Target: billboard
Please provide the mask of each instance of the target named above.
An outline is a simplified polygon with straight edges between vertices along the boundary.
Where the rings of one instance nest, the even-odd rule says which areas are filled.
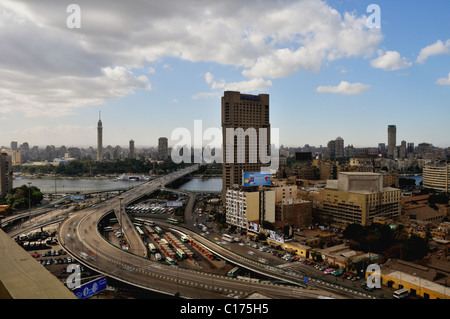
[[[79,299],[84,299],[89,297],[101,291],[106,289],[107,285],[107,282],[106,277],[101,277],[101,278],[94,280],[83,285],[73,290],[73,292],[77,297]]]
[[[243,174],[243,186],[247,187],[252,186],[271,185],[271,174],[268,172],[248,172]]]
[[[284,243],[284,235],[279,234],[272,230],[269,230],[268,235],[269,239],[276,242],[280,243]]]
[[[168,202],[166,203],[166,207],[179,207],[183,206],[183,202],[179,201],[175,201],[171,202]]]
[[[257,223],[252,222],[248,222],[248,231],[255,233],[259,233],[259,224]]]
[[[283,229],[284,236],[284,240],[287,241],[292,240],[294,236],[294,225],[288,225],[284,226],[284,231]]]

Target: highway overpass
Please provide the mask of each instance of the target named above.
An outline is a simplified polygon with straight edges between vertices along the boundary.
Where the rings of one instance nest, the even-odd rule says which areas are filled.
[[[185,175],[190,174],[199,168],[198,164],[141,185],[122,193],[120,197],[107,200],[94,207],[83,210],[71,215],[61,225],[58,233],[59,241],[67,251],[82,263],[101,273],[121,281],[143,288],[164,293],[170,295],[177,295],[188,298],[220,298],[230,294],[244,296],[255,291],[277,298],[300,298],[309,299],[324,296],[340,297],[321,290],[308,290],[301,287],[278,285],[257,282],[253,282],[216,275],[210,273],[167,265],[152,261],[147,258],[147,249],[139,236],[128,215],[124,213],[124,205],[132,202],[159,188],[164,186]],[[99,221],[112,211],[114,211],[123,229],[130,246],[129,251],[125,251],[120,248],[109,243],[99,232],[97,226]],[[219,250],[219,247],[211,247],[215,250]],[[262,265],[253,265],[257,267]]]

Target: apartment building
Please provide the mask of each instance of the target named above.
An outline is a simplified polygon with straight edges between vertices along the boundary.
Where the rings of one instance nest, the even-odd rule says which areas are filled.
[[[383,187],[383,179],[381,174],[375,173],[345,172],[340,172],[337,180],[327,180],[327,186],[322,190],[323,204],[323,208],[321,213],[324,217],[333,219],[336,223],[341,224],[358,223],[364,225],[371,223],[375,217],[396,218],[400,216],[401,208],[401,190],[389,187]]]

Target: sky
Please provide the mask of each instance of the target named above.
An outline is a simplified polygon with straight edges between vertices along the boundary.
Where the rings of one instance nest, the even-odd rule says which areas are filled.
[[[105,0],[1,0],[0,5],[0,145],[9,146],[12,141],[37,145],[96,147],[96,127],[100,112],[103,125],[103,145],[126,147],[132,138],[137,147],[156,146],[160,136],[168,137],[171,146],[180,139],[171,135],[179,127],[194,132],[194,121],[201,121],[203,130],[221,127],[221,97],[226,89],[251,94],[270,94],[270,126],[279,130],[279,144],[286,146],[322,145],[341,136],[346,146],[371,147],[387,142],[387,125],[397,125],[397,146],[403,140],[417,144],[424,142],[445,148],[450,146],[450,2],[446,0],[423,1],[385,0],[243,0],[210,1],[204,0],[133,1]]]

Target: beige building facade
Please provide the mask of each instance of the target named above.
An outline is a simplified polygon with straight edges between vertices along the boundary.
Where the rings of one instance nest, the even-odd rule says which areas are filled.
[[[340,172],[337,180],[329,180],[326,187],[322,190],[323,200],[323,207],[322,214],[332,219],[339,224],[343,224],[356,223],[366,225],[372,222],[375,217],[394,218],[400,217],[401,207],[401,190],[389,187],[383,187],[383,182],[382,175],[377,173]]]

